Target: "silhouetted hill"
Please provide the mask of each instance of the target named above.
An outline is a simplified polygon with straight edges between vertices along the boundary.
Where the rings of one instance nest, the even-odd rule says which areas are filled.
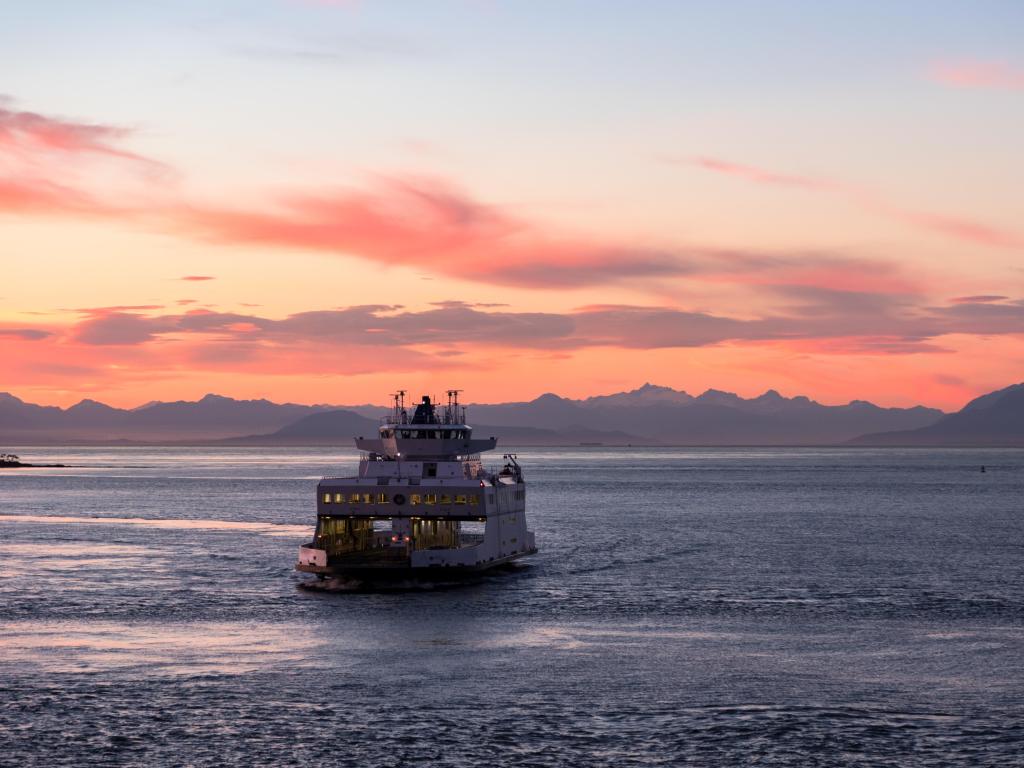
[[[479,434],[498,437],[504,444],[574,445],[578,443],[700,445],[799,445],[844,443],[867,432],[904,431],[931,425],[944,415],[938,410],[926,408],[882,408],[863,401],[828,407],[804,397],[787,398],[772,389],[750,400],[728,392],[709,390],[695,397],[671,388],[647,384],[633,391],[573,400],[549,392],[529,402],[469,405],[469,419]],[[47,443],[216,442],[235,444],[347,444],[352,436],[375,434],[379,416],[386,414],[387,407],[357,406],[349,408],[315,405],[278,404],[265,400],[238,400],[211,394],[198,401],[154,402],[132,410],[114,408],[88,399],[66,409],[28,404],[9,394],[0,394],[0,446]]]
[[[915,428],[931,424],[944,415],[940,410],[928,408],[881,408],[865,401],[856,401],[840,406],[826,406],[801,396],[787,399],[772,389],[756,398],[744,399],[733,393],[709,390],[695,398],[675,390],[647,386],[631,392],[576,401],[548,393],[532,401],[497,405],[474,405],[470,407],[471,419],[496,425],[535,427],[560,431],[571,425],[585,424],[594,429],[625,432],[662,444],[687,445],[796,445],[842,443],[871,430]]]
[[[1024,446],[1024,382],[984,395],[973,400],[957,413],[946,415],[934,424],[914,430],[894,431],[863,435],[851,442],[858,445],[929,446]]]
[[[369,419],[349,410],[334,410],[310,415],[273,433],[252,435],[224,439],[216,442],[228,445],[348,445],[355,436],[376,436],[379,420]],[[651,440],[619,432],[607,432],[580,426],[572,426],[558,431],[533,427],[473,425],[477,437],[497,437],[502,445],[575,445],[581,442],[593,442],[608,445],[651,444]]]
[[[156,402],[134,410],[113,408],[93,400],[86,399],[66,409],[27,403],[7,393],[0,393],[0,444],[35,442],[39,443],[140,441],[147,442],[214,439],[247,432],[276,430],[312,413],[321,412],[329,407],[289,404],[276,404],[266,400],[238,400],[210,394],[198,401]]]
[[[376,437],[379,422],[365,417],[351,411],[338,409],[308,415],[272,433],[248,435],[223,439],[218,443],[237,445],[338,445],[348,441],[357,436]]]

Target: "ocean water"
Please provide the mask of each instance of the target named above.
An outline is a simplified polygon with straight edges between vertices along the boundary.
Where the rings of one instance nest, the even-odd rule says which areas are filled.
[[[541,551],[519,567],[464,584],[377,591],[337,582],[328,590],[307,590],[292,564],[312,528],[315,479],[354,470],[354,451],[309,449],[21,449],[22,456],[74,465],[65,469],[0,470],[0,765],[673,766],[1008,766],[1024,764],[1024,452],[1011,450],[645,449],[521,449],[528,485],[528,515]]]

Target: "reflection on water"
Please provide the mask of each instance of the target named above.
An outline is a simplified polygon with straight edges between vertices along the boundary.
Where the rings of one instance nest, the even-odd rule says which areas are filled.
[[[54,674],[136,671],[144,675],[245,674],[269,665],[301,665],[313,663],[311,654],[318,642],[287,627],[259,624],[205,622],[193,625],[124,625],[117,622],[9,622],[0,624],[0,671],[16,666]]]
[[[308,536],[312,530],[312,525],[290,525],[270,523],[196,519],[158,519],[103,517],[73,517],[57,515],[40,516],[36,515],[14,515],[0,514],[0,523],[5,523],[77,524],[122,525],[143,526],[162,529],[189,529],[201,531],[240,531],[256,533],[263,535],[292,537],[299,536]]]
[[[1024,514],[1024,451],[552,449],[521,451],[529,484],[530,518],[541,550],[526,566],[452,585],[406,584],[388,591],[341,580],[318,583],[293,570],[297,547],[312,532],[315,477],[351,472],[354,457],[320,449],[90,449],[20,451],[33,459],[79,466],[0,475],[0,764],[25,765],[474,765],[585,766],[711,765],[1004,766],[1018,764],[1024,714]]]

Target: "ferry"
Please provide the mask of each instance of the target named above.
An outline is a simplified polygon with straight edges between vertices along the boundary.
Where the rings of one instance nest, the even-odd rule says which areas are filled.
[[[458,403],[459,390],[447,390],[447,404],[439,407],[424,395],[410,415],[405,405],[405,390],[395,393],[389,415],[382,419],[377,437],[354,439],[361,456],[357,477],[323,477],[316,486],[317,522],[313,541],[300,547],[297,570],[324,578],[341,576],[363,578],[448,577],[477,573],[537,552],[534,534],[526,528],[526,489],[522,468],[514,454],[505,454],[500,471],[486,468],[479,454],[496,448],[497,438],[475,438],[466,420],[466,408]]]

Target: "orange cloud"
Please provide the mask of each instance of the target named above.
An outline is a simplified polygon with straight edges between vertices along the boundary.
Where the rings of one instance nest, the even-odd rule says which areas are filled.
[[[0,177],[0,212],[53,214],[64,213],[79,215],[115,215],[119,209],[95,199],[85,191],[43,179],[27,177]]]

